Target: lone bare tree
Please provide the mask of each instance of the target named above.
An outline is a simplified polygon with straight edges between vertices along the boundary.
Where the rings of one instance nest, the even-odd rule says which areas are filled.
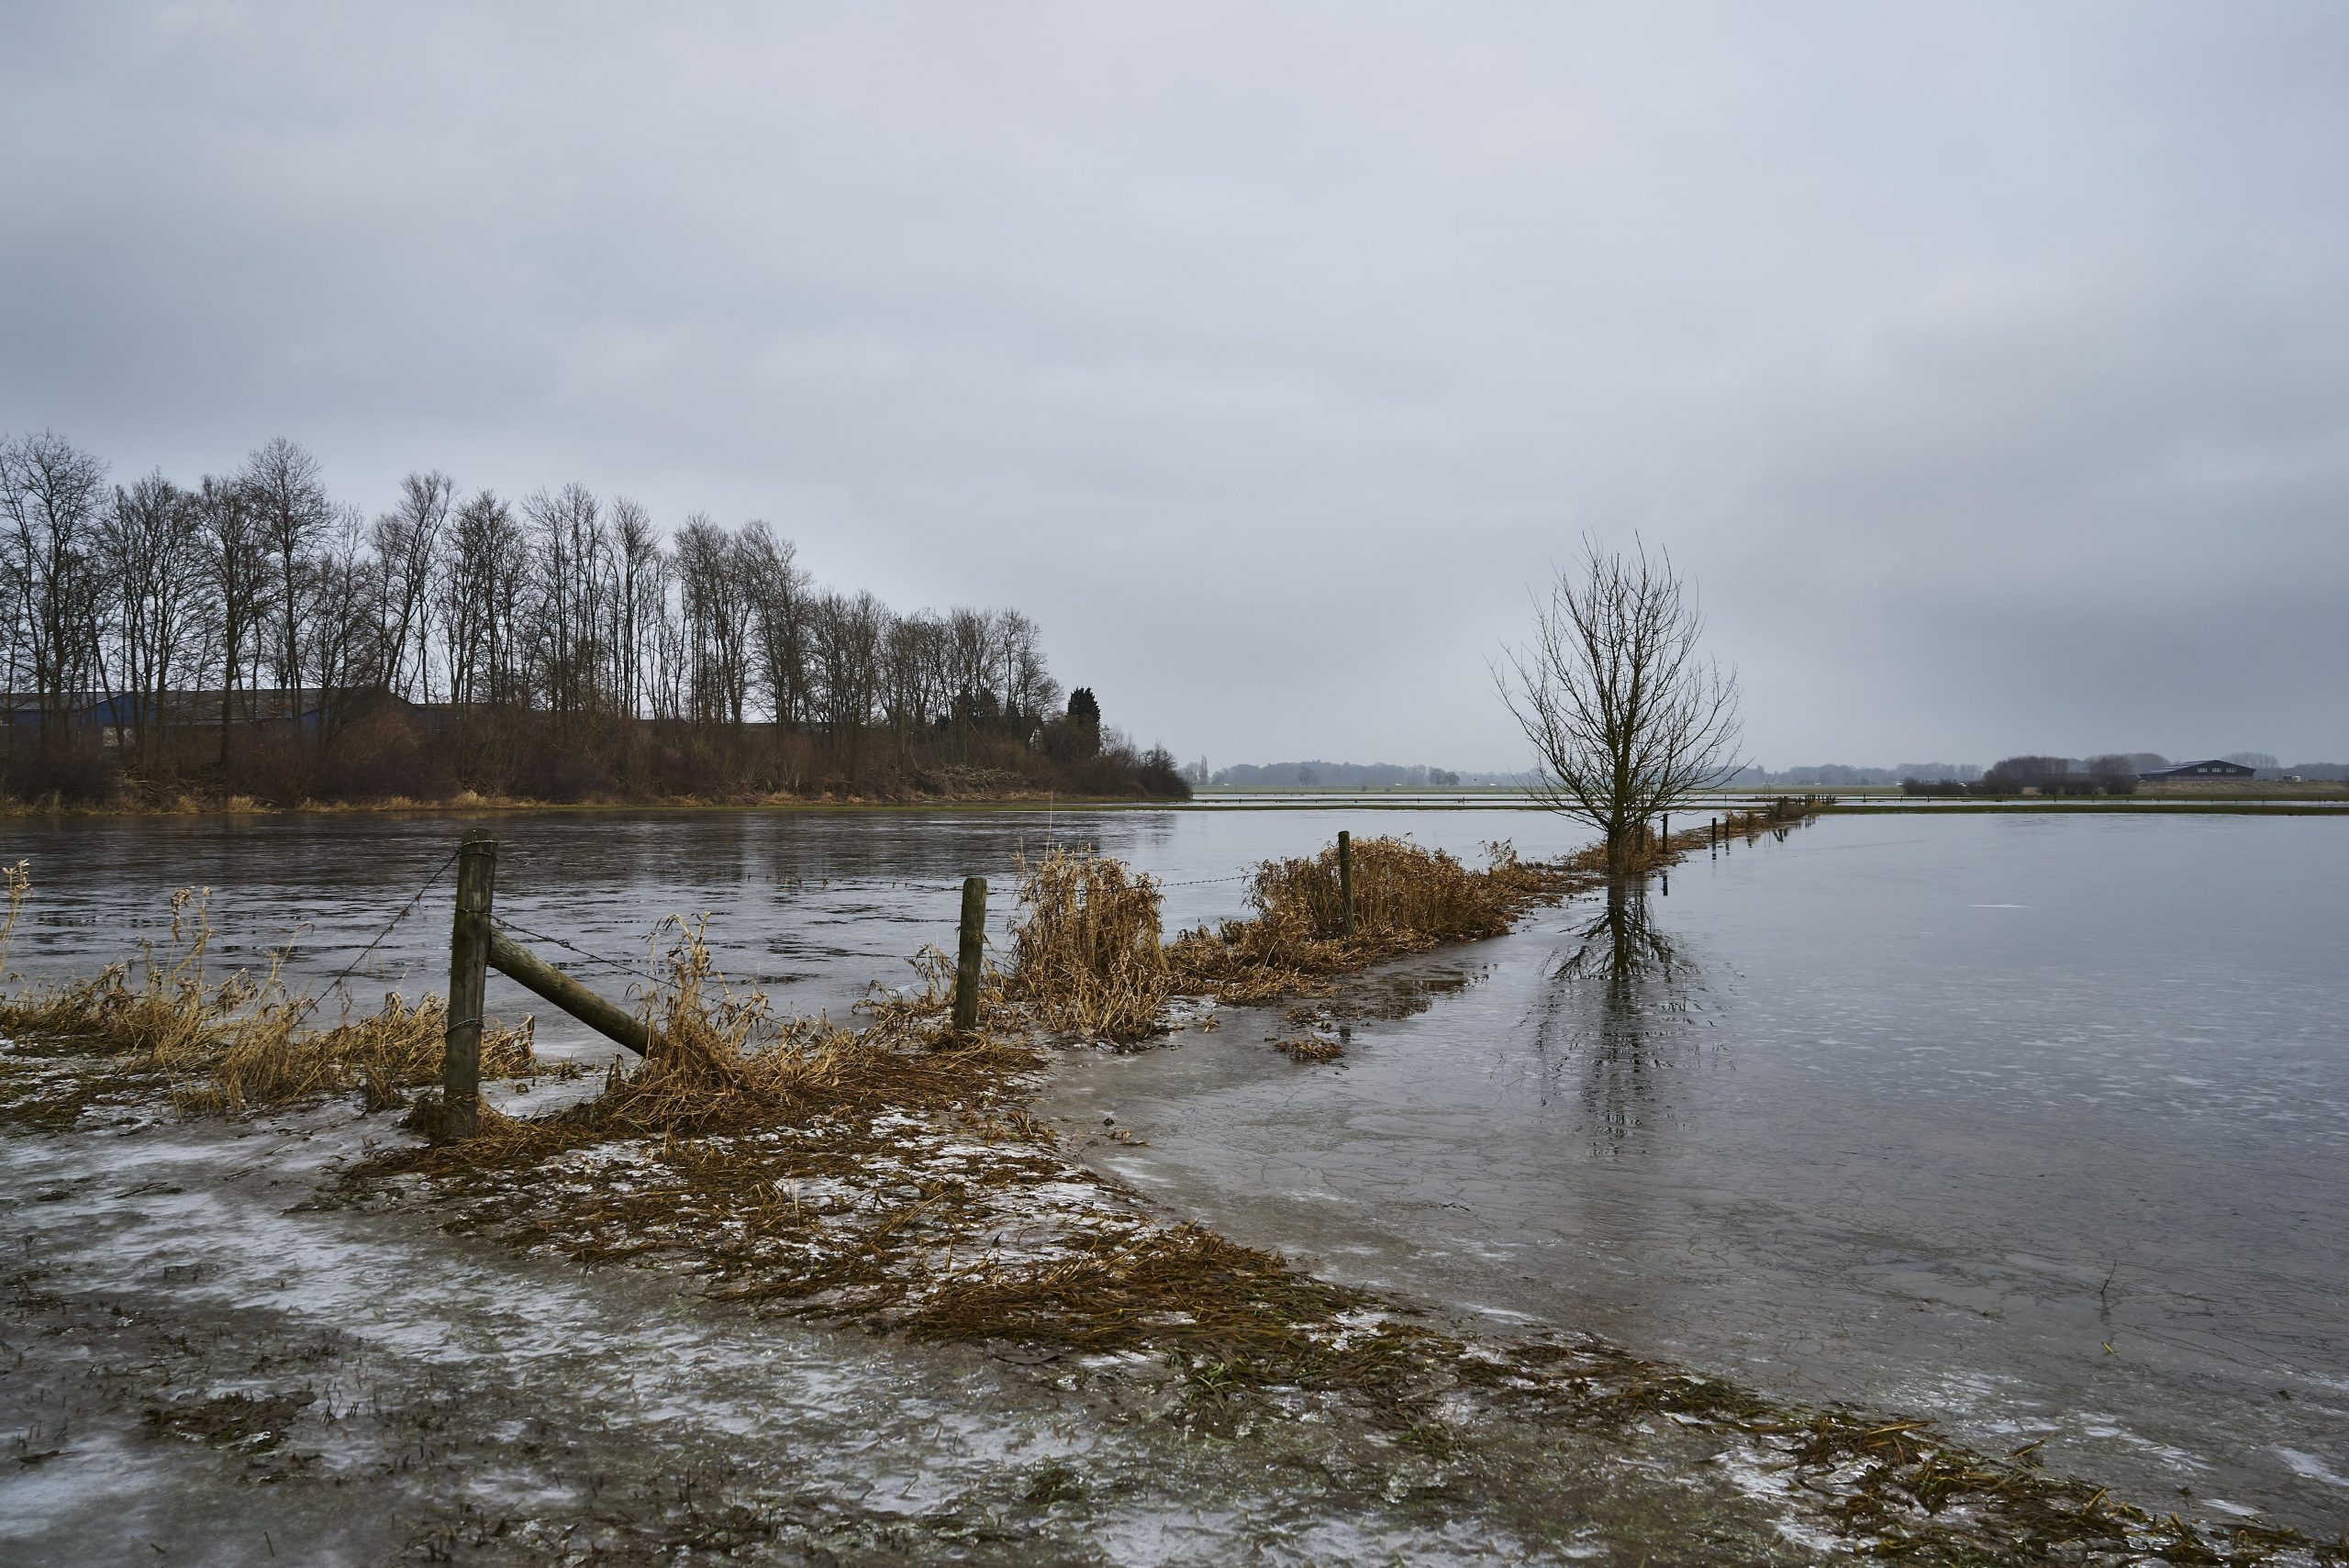
[[[1539,754],[1532,792],[1551,808],[1590,824],[1603,834],[1610,873],[1621,875],[1634,869],[1647,820],[1731,778],[1739,770],[1740,706],[1736,676],[1698,653],[1702,617],[1666,554],[1652,555],[1636,540],[1630,555],[1604,551],[1586,539],[1581,562],[1557,575],[1545,604],[1536,601],[1535,636],[1493,671],[1503,699]]]

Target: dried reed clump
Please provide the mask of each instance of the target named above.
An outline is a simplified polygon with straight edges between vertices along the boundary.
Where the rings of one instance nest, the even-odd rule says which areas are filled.
[[[304,1029],[307,1000],[289,996],[273,973],[260,1001],[181,1056],[158,1058],[165,1069],[186,1076],[174,1096],[187,1111],[229,1113],[287,1105],[309,1097],[359,1089],[372,1111],[399,1104],[400,1091],[438,1083],[448,1021],[444,1000],[429,995],[413,1003],[388,992],[376,1013],[345,1018],[328,1029]],[[534,1021],[527,1018],[517,1027],[485,1024],[481,1040],[481,1073],[486,1079],[523,1079],[541,1070],[533,1050]]]
[[[875,1029],[895,1038],[928,1033],[941,1046],[956,1042],[947,1028],[956,975],[956,960],[934,946],[926,946],[908,962],[922,981],[919,991],[891,989],[875,981],[857,1007],[874,1019]],[[983,967],[979,993],[979,1026],[982,1032],[999,1030],[1017,1033],[1024,1025],[1009,978],[995,968]]]
[[[0,867],[0,888],[5,888],[6,905],[5,914],[0,914],[0,976],[6,973],[15,930],[22,911],[29,897],[31,887],[29,861],[22,860]]]
[[[410,1003],[391,993],[373,1015],[346,1016],[330,1029],[306,1027],[316,1004],[289,988],[277,954],[260,976],[240,970],[216,981],[207,974],[206,955],[214,936],[205,890],[182,889],[172,897],[170,933],[163,943],[143,942],[137,959],[110,965],[93,978],[61,987],[24,990],[0,1002],[0,1030],[104,1061],[117,1078],[161,1078],[183,1112],[232,1114],[283,1106],[317,1095],[362,1090],[372,1109],[395,1103],[399,1091],[438,1079],[446,1006],[436,995]],[[529,1021],[516,1028],[486,1027],[482,1046],[484,1076],[520,1077],[539,1071]]]
[[[474,1219],[530,1241],[553,1241],[584,1262],[609,1261],[678,1242],[679,1229],[709,1220],[718,1229],[693,1244],[765,1256],[768,1244],[818,1222],[783,1184],[811,1175],[854,1182],[905,1158],[907,1129],[952,1123],[976,1137],[1051,1142],[1052,1134],[1027,1113],[1019,1095],[1042,1062],[1035,1050],[983,1034],[954,1036],[908,1006],[861,1031],[818,1018],[776,1019],[763,995],[729,990],[716,972],[700,926],[680,922],[648,1006],[651,1052],[629,1072],[615,1062],[600,1096],[533,1119],[495,1117],[484,1105],[478,1136],[440,1143],[438,1116],[427,1111],[412,1126],[435,1142],[384,1151],[353,1171],[354,1180],[413,1171],[485,1206]],[[659,1186],[605,1191],[575,1216],[530,1210],[549,1161],[570,1154],[633,1168],[651,1162],[667,1173]],[[737,1291],[748,1299],[877,1287],[883,1238],[868,1237],[825,1266],[835,1278],[809,1273]],[[718,1214],[756,1217],[747,1229],[709,1219]],[[848,1244],[847,1231],[818,1250]]]
[[[769,1121],[841,1078],[856,1037],[820,1019],[777,1027],[763,993],[735,993],[718,975],[706,940],[706,920],[696,924],[674,921],[675,936],[662,962],[650,1009],[651,1051],[634,1073],[616,1072],[603,1096],[582,1109],[579,1118],[606,1132],[705,1132]]]
[[[941,1048],[941,1040],[922,1027],[926,1016],[908,1004],[862,1032],[824,1018],[777,1019],[763,993],[732,991],[715,969],[703,924],[678,920],[649,1006],[651,1051],[631,1072],[616,1062],[601,1095],[545,1118],[507,1122],[424,1162],[471,1168],[524,1162],[557,1149],[628,1138],[704,1138],[832,1118],[863,1119],[913,1108],[980,1104],[1000,1097],[1007,1084],[1039,1065],[1034,1053],[982,1035]]]
[[[1177,985],[1211,992],[1224,1001],[1242,1004],[1319,987],[1324,977],[1400,954],[1504,934],[1526,906],[1586,886],[1592,873],[1579,860],[1554,866],[1528,865],[1505,842],[1487,845],[1488,866],[1472,871],[1449,853],[1398,838],[1384,837],[1353,843],[1355,929],[1347,935],[1338,851],[1334,843],[1314,857],[1268,861],[1258,866],[1248,895],[1254,916],[1185,933],[1168,949]]]
[[[1161,895],[1156,879],[1133,873],[1119,860],[1056,850],[1021,870],[1019,898],[1030,914],[1015,932],[1009,993],[1049,1027],[1097,1039],[1130,1043],[1158,1031],[1160,1016],[1174,981],[1161,940]]]

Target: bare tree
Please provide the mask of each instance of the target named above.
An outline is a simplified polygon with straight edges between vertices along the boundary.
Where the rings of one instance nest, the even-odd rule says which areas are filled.
[[[381,679],[384,691],[405,696],[413,682],[422,701],[430,699],[429,615],[432,574],[455,495],[454,483],[445,473],[410,473],[403,481],[400,498],[394,510],[376,518],[371,540],[383,578],[377,599],[384,616]]]
[[[240,481],[206,475],[191,498],[204,546],[204,577],[216,600],[222,687],[220,694],[219,759],[225,764],[228,759],[238,689],[242,683],[247,695],[244,717],[255,717],[251,702],[269,578],[268,559],[250,493]]]
[[[0,583],[12,603],[11,665],[29,675],[37,704],[39,741],[45,749],[61,737],[68,707],[95,673],[98,617],[106,582],[95,564],[106,464],[50,431],[0,443]]]
[[[645,669],[648,632],[660,612],[658,595],[666,590],[660,571],[660,541],[651,516],[643,506],[627,497],[617,497],[608,508],[618,588],[612,603],[611,655],[614,664],[613,692],[619,713],[630,717],[641,717],[645,708]]]
[[[609,552],[599,502],[584,486],[573,482],[554,492],[538,491],[522,503],[536,556],[533,637],[541,693],[551,712],[560,715],[580,714],[596,706],[601,694],[595,690],[599,669],[593,639],[607,598]]]
[[[2087,759],[2087,773],[2098,786],[2109,795],[2132,795],[2137,791],[2139,768],[2128,754],[2102,754]]]
[[[322,481],[317,459],[298,444],[279,436],[250,455],[242,480],[265,549],[273,557],[276,641],[272,651],[280,686],[288,690],[291,717],[299,718],[299,695],[306,659],[303,604],[310,571],[309,550],[335,521],[335,512]]]
[[[990,678],[995,642],[994,617],[983,611],[960,606],[950,612],[947,624],[948,678],[953,719],[953,741],[957,761],[970,761],[977,728],[995,712]]]
[[[752,607],[736,538],[702,514],[690,515],[674,540],[687,642],[689,717],[696,725],[732,725],[738,732],[744,720],[751,675]]]
[[[321,738],[341,728],[353,714],[344,696],[357,689],[384,687],[382,672],[392,654],[382,639],[383,613],[376,596],[382,584],[376,563],[368,558],[364,517],[353,507],[336,514],[306,565],[303,612],[310,672],[320,696],[316,728]],[[291,717],[302,717],[297,702]]]
[[[837,769],[852,781],[858,777],[863,763],[863,736],[875,713],[880,693],[883,651],[891,614],[871,593],[823,593],[812,606],[811,630],[816,708]]]
[[[156,768],[174,685],[196,675],[208,653],[213,622],[205,601],[206,545],[198,500],[157,473],[115,493],[114,506],[99,528],[100,560],[112,584],[110,625],[106,628],[110,688],[128,701],[128,723],[142,768]]]
[[[1558,573],[1546,604],[1536,603],[1534,638],[1494,668],[1496,684],[1540,758],[1532,792],[1551,808],[1588,823],[1603,834],[1610,873],[1620,875],[1634,868],[1642,832],[1651,817],[1731,778],[1738,769],[1739,694],[1735,676],[1698,653],[1702,617],[1666,554],[1652,556],[1636,541],[1631,555],[1607,552],[1586,539],[1579,567]]]
[[[518,621],[524,592],[526,543],[509,506],[493,493],[483,490],[458,510],[439,573],[441,623],[451,703],[459,709],[511,705],[520,701]]]
[[[1041,630],[1033,620],[1015,609],[997,614],[997,655],[1001,662],[1003,710],[1008,718],[1017,717],[1024,727],[1039,723],[1043,714],[1057,705],[1061,695],[1058,684],[1047,673],[1041,649]]]
[[[696,514],[665,540],[642,506],[566,484],[512,507],[486,491],[462,501],[444,473],[417,470],[373,522],[330,498],[312,454],[284,438],[258,449],[237,473],[183,490],[159,473],[116,490],[101,462],[48,433],[0,441],[0,682],[48,739],[96,717],[133,775],[161,779],[186,764],[197,726],[217,727],[222,787],[299,791],[323,781],[452,773],[470,788],[539,779],[565,790],[595,778],[707,780],[707,787],[804,786],[815,767],[856,781],[875,768],[916,773],[948,760],[1047,778],[1069,750],[1031,744],[1039,730],[1052,736],[1060,697],[1035,622],[1013,609],[897,615],[871,594],[819,591],[788,540],[762,521],[727,529]],[[238,768],[235,739],[268,720],[292,720],[299,749],[260,748]],[[1119,740],[1109,748],[1148,789],[1150,762]],[[360,698],[378,693],[450,707],[420,715]],[[29,721],[1,748],[13,754],[38,743]],[[60,750],[23,777],[82,760]],[[754,721],[771,723],[772,747],[751,746]],[[341,732],[365,711],[383,715],[352,736]]]
[[[808,707],[809,681],[807,640],[809,578],[796,563],[795,545],[775,536],[764,521],[753,521],[744,527],[736,548],[746,579],[752,622],[753,664],[766,692],[767,711],[774,723],[774,756],[779,779],[793,773],[785,734],[804,724]]]

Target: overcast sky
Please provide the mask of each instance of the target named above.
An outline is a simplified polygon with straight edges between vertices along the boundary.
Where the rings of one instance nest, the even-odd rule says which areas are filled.
[[[1214,763],[1311,756],[1515,769],[1525,750],[1491,692],[1486,661],[1528,621],[1526,593],[1589,534],[1662,545],[1699,584],[1713,650],[1744,682],[1749,752],[1769,766],[2132,750],[2349,757],[2349,6],[2301,5],[1276,5],[430,6],[12,4],[0,10],[0,433],[50,426],[130,473],[220,472],[277,433],[310,445],[341,498],[376,511],[412,467],[514,495],[574,479],[680,517],[769,518],[823,582],[874,590],[897,607],[1015,604],[1041,622],[1056,674],[1097,688],[1109,721]]]

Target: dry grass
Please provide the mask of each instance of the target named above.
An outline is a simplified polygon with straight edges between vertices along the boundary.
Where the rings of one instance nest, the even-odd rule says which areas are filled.
[[[445,1006],[436,995],[410,1003],[392,993],[372,1015],[345,1014],[329,1028],[310,1027],[317,1004],[289,989],[277,954],[260,975],[240,969],[215,980],[206,962],[214,934],[205,891],[184,889],[172,896],[169,935],[163,943],[142,942],[138,958],[108,966],[94,978],[63,986],[24,986],[0,1000],[0,1031],[17,1043],[0,1061],[0,1118],[69,1126],[89,1105],[161,1087],[184,1114],[238,1114],[285,1106],[317,1095],[360,1091],[371,1110],[395,1104],[402,1090],[438,1081],[446,1021]],[[544,1070],[532,1052],[532,1027],[527,1018],[518,1028],[486,1027],[481,1050],[484,1075],[516,1079]],[[20,876],[11,876],[9,927],[30,891]]]
[[[483,1138],[386,1154],[353,1176],[418,1172],[468,1228],[596,1263],[633,1258],[700,1274],[716,1296],[800,1316],[891,1327],[929,1339],[1011,1341],[1057,1351],[1142,1353],[1179,1373],[1187,1410],[1276,1409],[1293,1390],[1329,1390],[1409,1445],[1463,1454],[1472,1473],[1487,1431],[1638,1433],[1667,1417],[1788,1473],[1811,1517],[1831,1523],[1858,1551],[1913,1563],[2027,1562],[2085,1550],[2184,1563],[2249,1563],[2298,1540],[2282,1532],[2217,1532],[2132,1508],[2084,1484],[2045,1474],[2027,1452],[1989,1457],[1947,1443],[1924,1424],[1795,1409],[1584,1340],[1494,1347],[1414,1322],[1376,1294],[1340,1286],[1199,1228],[1160,1222],[1066,1155],[1025,1104],[1041,1053],[999,1038],[956,1039],[937,1025],[943,960],[928,960],[924,996],[877,1007],[867,1029],[774,1018],[763,996],[731,992],[713,971],[700,929],[679,926],[651,1005],[654,1051],[595,1100],[531,1122],[486,1114]],[[314,1056],[267,1048],[287,1017],[277,978],[204,980],[202,905],[183,904],[173,947],[41,1006],[127,1059],[201,1062],[206,1084],[220,1084],[221,1030],[252,1029],[257,1062],[228,1075],[252,1096],[356,1071],[411,1072],[425,1006],[319,1032]],[[1387,901],[1351,942],[1314,929],[1312,862],[1266,868],[1260,911],[1305,927],[1280,936],[1335,962],[1484,933],[1580,871],[1524,867],[1504,853],[1484,873],[1426,859],[1425,885]],[[1061,983],[1097,998],[1132,991],[1118,976],[1155,949],[1155,887],[1090,863],[1035,884],[1060,920],[1045,953],[1104,956]],[[1007,1022],[1027,1016],[1001,980],[992,994]],[[1089,947],[1084,922],[1097,917],[1113,940]],[[1731,828],[1758,833],[1775,823],[1759,813]],[[218,1413],[226,1426],[253,1426],[242,1408]],[[1702,828],[1659,851],[1703,847]]]
[[[1407,839],[1386,837],[1356,841],[1352,845],[1356,916],[1353,934],[1346,935],[1338,854],[1334,843],[1314,857],[1264,862],[1254,873],[1248,898],[1254,915],[1184,933],[1167,949],[1175,987],[1241,1005],[1326,989],[1328,978],[1392,957],[1504,934],[1525,909],[1591,885],[1597,874],[1586,855],[1548,866],[1522,862],[1506,842],[1487,846],[1488,865],[1473,871],[1446,851],[1428,849]]]
[[[2127,1507],[2094,1486],[2043,1473],[2028,1452],[1987,1456],[1949,1442],[1925,1423],[1790,1408],[1732,1385],[1647,1362],[1597,1340],[1553,1339],[1496,1348],[1422,1324],[1377,1294],[1339,1285],[1194,1226],[1162,1223],[1074,1162],[1023,1108],[1036,1053],[889,1021],[862,1031],[772,1023],[761,1001],[717,986],[695,932],[671,959],[657,1053],[598,1100],[535,1123],[502,1122],[489,1138],[388,1157],[369,1171],[420,1170],[469,1229],[597,1264],[629,1260],[701,1275],[714,1296],[769,1310],[948,1340],[1006,1341],[1050,1354],[1142,1354],[1179,1376],[1186,1420],[1231,1421],[1234,1411],[1282,1409],[1297,1391],[1344,1402],[1408,1446],[1474,1458],[1487,1431],[1619,1434],[1687,1428],[1790,1477],[1808,1516],[1867,1553],[1918,1564],[2021,1563],[2064,1556],[2068,1545],[2185,1564],[2251,1563],[2298,1540],[2282,1531],[2226,1534]]]
[[[1158,884],[1113,860],[1057,851],[1022,872],[1020,899],[1030,914],[1016,934],[1013,965],[988,995],[987,1017],[1004,1026],[1018,1024],[1018,1008],[1050,1029],[1128,1043],[1157,1032],[1168,996],[1189,992],[1240,1005],[1327,992],[1332,978],[1391,958],[1503,935],[1529,908],[1603,884],[1608,879],[1604,851],[1595,847],[1554,862],[1522,862],[1508,842],[1490,843],[1481,870],[1405,838],[1381,837],[1353,842],[1354,929],[1347,932],[1338,850],[1333,842],[1314,856],[1263,862],[1252,876],[1249,917],[1186,932],[1162,946]],[[1809,817],[1813,808],[1793,796],[1754,809],[1723,814],[1721,834],[1749,840]],[[1710,843],[1710,828],[1702,826],[1636,846],[1634,872],[1653,872]],[[942,1010],[952,971],[944,955],[931,955],[929,993],[916,1010]]]
[[[23,909],[29,898],[31,884],[28,861],[21,860],[0,867],[0,886],[4,886],[6,903],[5,914],[0,914],[0,976],[6,976],[15,930]]]
[[[927,995],[874,1005],[879,1021],[861,1032],[822,1018],[777,1019],[763,993],[733,991],[716,973],[702,927],[679,922],[660,970],[651,1004],[651,1051],[631,1072],[615,1062],[603,1095],[545,1118],[503,1122],[485,1136],[404,1162],[404,1168],[492,1167],[532,1161],[560,1150],[625,1138],[700,1139],[930,1109],[1006,1104],[1011,1083],[1041,1065],[1035,1051],[984,1035],[961,1040],[937,1025],[941,1006],[935,979]]]
[[[531,1121],[486,1117],[481,1137],[386,1152],[354,1172],[354,1181],[418,1173],[460,1210],[458,1225],[595,1263],[655,1257],[705,1277],[716,1296],[828,1321],[854,1321],[946,1340],[1018,1339],[1076,1349],[1154,1350],[1225,1382],[1370,1383],[1406,1339],[1346,1333],[1334,1318],[1369,1300],[1197,1228],[1156,1222],[1068,1157],[1024,1103],[1042,1053],[995,1037],[955,1037],[916,1004],[875,1009],[881,1019],[860,1032],[818,1020],[776,1021],[761,995],[732,994],[714,976],[700,930],[680,928],[656,995],[653,1051],[632,1073],[615,1072],[602,1096]],[[1080,932],[1087,911],[1128,918],[1155,889],[1082,864],[1040,879],[1045,900],[1071,892]]]
[[[1055,849],[1042,859],[1021,866],[1019,898],[1028,916],[1016,929],[1007,994],[1048,1028],[1100,1040],[1130,1043],[1159,1031],[1159,1015],[1173,989],[1173,978],[1161,940],[1161,895],[1156,879],[1131,872],[1121,861]]]

